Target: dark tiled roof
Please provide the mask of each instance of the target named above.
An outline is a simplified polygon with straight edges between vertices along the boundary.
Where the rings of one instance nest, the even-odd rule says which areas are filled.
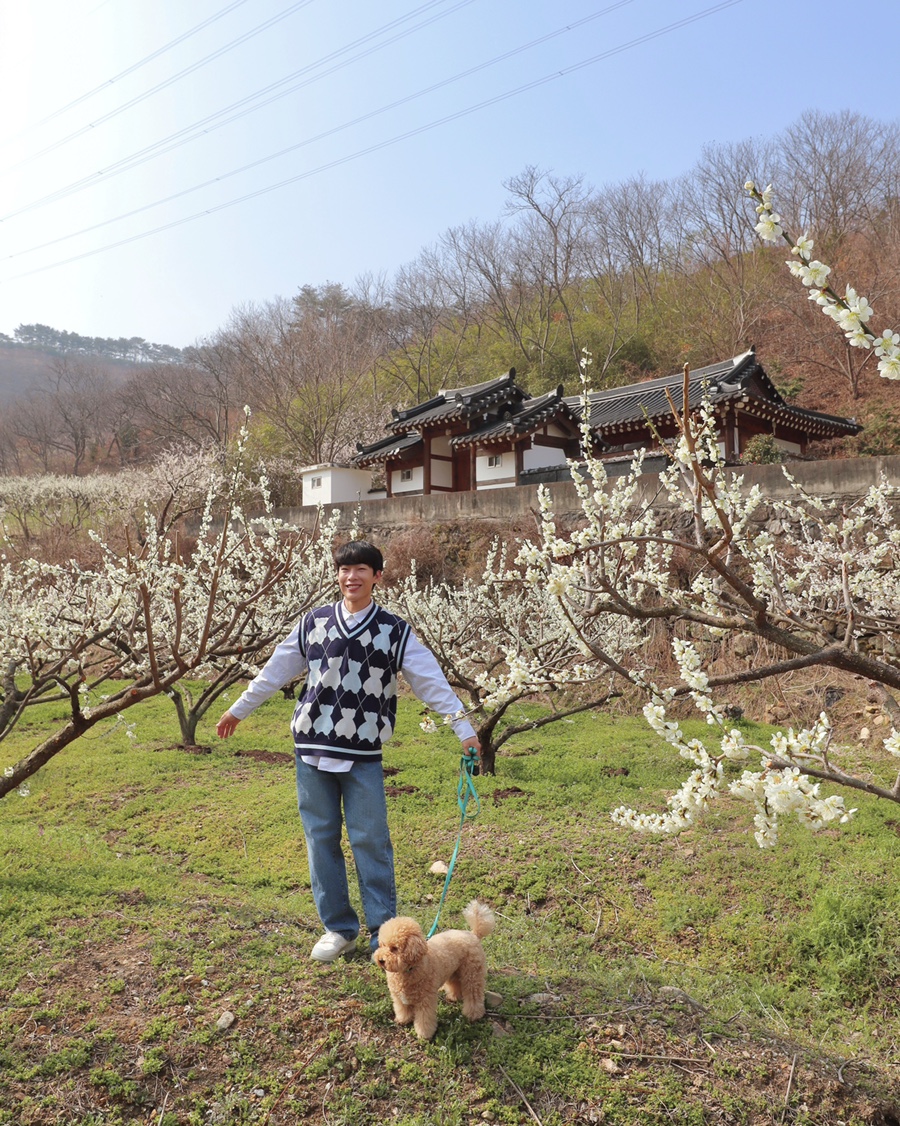
[[[711,403],[739,402],[746,412],[770,419],[777,418],[810,434],[831,435],[858,433],[861,428],[854,420],[828,415],[787,404],[751,351],[736,357],[690,371],[688,398],[690,408],[697,408],[707,395]],[[589,397],[591,427],[604,435],[645,423],[671,417],[672,411],[666,392],[670,394],[678,411],[683,408],[683,372],[662,378],[592,393]],[[578,416],[582,411],[581,396],[570,396],[565,400]]]
[[[509,373],[499,378],[462,388],[445,390],[425,402],[402,411],[393,411],[394,418],[388,427],[394,431],[405,431],[412,427],[419,428],[429,423],[453,421],[466,418],[496,407],[504,402],[517,403],[526,398],[526,393],[515,384],[515,369],[510,369]]]
[[[511,406],[499,419],[493,420],[482,427],[451,439],[451,446],[459,446],[503,441],[528,434],[543,426],[548,420],[561,418],[570,422],[574,431],[577,427],[577,417],[563,397],[561,385],[555,390]]]
[[[422,442],[421,436],[417,432],[408,434],[392,435],[368,446],[358,446],[358,452],[352,459],[352,464],[357,467],[365,467],[395,458],[405,451],[411,449]]]

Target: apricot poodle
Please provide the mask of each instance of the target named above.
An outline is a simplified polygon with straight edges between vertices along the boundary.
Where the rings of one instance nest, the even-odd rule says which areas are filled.
[[[473,1021],[483,1017],[485,1010],[486,958],[480,941],[494,930],[495,916],[486,905],[474,900],[462,912],[471,930],[450,930],[439,933],[426,941],[421,928],[414,919],[400,916],[389,920],[379,928],[379,945],[373,956],[375,963],[385,970],[397,1024],[413,1024],[418,1037],[431,1040],[437,1029],[438,992],[442,987],[449,1000],[461,1000],[463,1016]]]

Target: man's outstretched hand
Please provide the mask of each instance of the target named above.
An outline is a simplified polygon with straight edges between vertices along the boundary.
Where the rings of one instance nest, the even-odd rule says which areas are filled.
[[[221,738],[228,738],[233,734],[240,720],[234,716],[230,711],[226,710],[218,722],[216,729],[217,735]]]

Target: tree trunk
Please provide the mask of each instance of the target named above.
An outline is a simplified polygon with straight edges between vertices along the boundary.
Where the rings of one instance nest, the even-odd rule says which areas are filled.
[[[15,677],[17,666],[16,662],[11,661],[3,677],[2,692],[0,696],[0,735],[7,729],[16,713],[19,703],[23,697],[16,684]]]
[[[178,719],[182,743],[184,747],[196,747],[196,733],[199,722],[208,709],[208,703],[204,706],[203,698],[195,703],[189,691],[182,692],[173,688],[168,694],[174,705]]]

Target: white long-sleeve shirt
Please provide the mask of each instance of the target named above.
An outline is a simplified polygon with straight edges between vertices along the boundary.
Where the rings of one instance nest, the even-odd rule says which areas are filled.
[[[289,635],[278,645],[265,665],[229,710],[236,719],[241,720],[276,693],[285,684],[306,675],[308,666],[299,646],[299,621]],[[450,686],[433,653],[411,633],[408,638],[400,671],[419,700],[437,714],[454,716],[463,710],[463,705]],[[352,768],[352,761],[323,756],[303,756],[304,761],[325,770],[343,771]],[[452,727],[461,741],[471,738],[476,734],[468,718],[462,717],[452,721]],[[353,614],[343,611],[345,620],[350,627],[370,610],[370,604]]]

